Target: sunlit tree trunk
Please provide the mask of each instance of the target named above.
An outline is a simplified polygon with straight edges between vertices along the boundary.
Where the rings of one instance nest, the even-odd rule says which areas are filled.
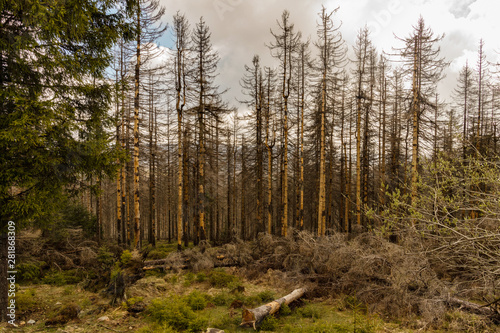
[[[139,142],[139,117],[140,97],[139,93],[141,57],[141,23],[140,6],[137,7],[137,20],[136,24],[137,30],[136,60],[135,71],[135,77],[134,81],[135,85],[134,94],[134,151],[133,155],[134,171],[133,189],[134,195],[134,237],[133,248],[140,249],[141,230],[140,211],[140,199],[139,176],[139,153],[140,149]]]

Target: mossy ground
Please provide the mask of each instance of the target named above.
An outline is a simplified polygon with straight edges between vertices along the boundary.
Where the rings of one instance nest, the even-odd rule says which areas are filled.
[[[268,301],[273,297],[283,295],[290,291],[275,289],[271,290],[268,286],[252,283],[222,270],[194,274],[190,272],[172,273],[153,273],[137,282],[128,292],[129,300],[141,300],[149,306],[142,314],[133,315],[127,312],[127,302],[111,308],[108,298],[99,293],[94,293],[83,290],[76,284],[63,286],[42,284],[20,286],[18,292],[18,323],[32,319],[36,321],[35,325],[23,325],[16,329],[7,328],[3,325],[2,330],[25,332],[61,332],[61,328],[65,332],[168,332],[198,332],[199,328],[216,327],[229,332],[252,332],[253,328],[243,328],[239,326],[241,319],[241,310],[229,307],[234,300],[241,300],[246,307],[255,307]],[[346,300],[317,299],[302,301],[263,322],[260,332],[302,332],[306,333],[337,332],[412,332],[401,328],[395,323],[386,323],[375,315],[369,315],[361,308],[346,306]],[[72,303],[76,304],[80,308],[79,319],[58,327],[45,327],[45,321],[55,314],[59,308]],[[244,287],[244,292],[233,290],[234,284]],[[97,322],[97,318],[108,316],[109,321]],[[214,283],[214,276],[217,281],[229,281],[227,285]],[[157,307],[151,306],[157,302]],[[181,325],[183,329],[174,326]],[[160,309],[164,314],[159,314]]]
[[[161,272],[157,270],[147,271],[146,276],[127,288],[126,295],[129,300],[110,306],[110,297],[101,292],[91,292],[83,288],[84,281],[74,284],[66,284],[72,282],[64,272],[55,272],[49,285],[46,278],[26,281],[19,286],[16,299],[18,304],[17,317],[18,328],[11,328],[0,323],[0,331],[27,332],[138,332],[147,333],[200,332],[208,327],[223,329],[227,332],[253,332],[253,328],[244,328],[239,326],[241,322],[241,308],[234,308],[235,303],[249,308],[256,307],[293,291],[289,285],[277,283],[269,278],[273,272],[263,272],[260,277],[250,281],[241,276],[236,268],[217,269],[194,272],[186,270],[178,272]],[[307,333],[351,332],[361,333],[380,332],[413,332],[422,331],[421,327],[412,331],[412,321],[417,322],[419,318],[406,319],[402,322],[388,322],[374,314],[369,314],[365,305],[350,296],[334,299],[327,297],[320,299],[305,299],[291,304],[275,315],[266,319],[260,327],[260,332]],[[496,332],[490,327],[485,329],[480,319],[465,318],[463,313],[451,312],[435,332]],[[69,304],[76,304],[80,310],[78,318],[58,327],[46,327],[45,322],[57,314],[59,310]],[[160,259],[176,249],[173,245],[160,244],[152,257]],[[146,304],[146,310],[135,315],[126,310],[138,302]],[[120,257],[120,261],[130,261],[130,253],[124,252]],[[35,320],[35,325],[25,324],[30,320]],[[108,317],[103,321],[97,321],[102,317]]]

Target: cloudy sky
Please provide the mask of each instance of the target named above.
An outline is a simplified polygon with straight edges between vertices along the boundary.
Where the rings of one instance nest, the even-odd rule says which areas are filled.
[[[393,35],[408,37],[420,14],[436,34],[446,34],[441,45],[442,54],[451,64],[447,72],[447,78],[442,82],[440,90],[444,96],[453,90],[457,74],[466,61],[475,66],[477,59],[477,50],[480,38],[484,39],[487,58],[490,62],[498,62],[500,49],[500,21],[497,17],[500,13],[500,1],[494,0],[321,0],[160,0],[167,13],[164,19],[170,23],[177,10],[185,14],[193,27],[202,15],[212,31],[212,44],[220,55],[218,83],[224,88],[230,88],[225,97],[234,106],[238,105],[236,99],[243,99],[239,83],[244,71],[244,64],[250,64],[254,54],[260,54],[264,66],[273,66],[274,62],[265,44],[273,40],[269,30],[277,28],[276,22],[285,8],[290,11],[291,20],[304,37],[316,38],[316,25],[322,4],[330,10],[340,7],[335,19],[342,21],[341,33],[352,50],[358,30],[366,25],[370,28],[372,40],[378,51],[390,51],[392,47],[401,46]],[[172,46],[171,36],[167,35],[159,42],[163,46]]]

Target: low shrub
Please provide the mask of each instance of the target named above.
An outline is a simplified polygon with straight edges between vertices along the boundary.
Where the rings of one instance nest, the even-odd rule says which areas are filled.
[[[132,306],[135,304],[143,301],[143,297],[133,297],[128,299],[124,302],[122,302],[122,307],[123,307],[127,310]]]
[[[278,327],[278,320],[273,316],[266,316],[261,323],[259,327],[260,330],[267,331],[275,331]]]
[[[124,250],[121,255],[120,260],[122,266],[126,266],[131,262],[132,258],[132,253],[128,250]]]
[[[238,278],[235,276],[227,273],[223,270],[216,269],[211,272],[210,273],[208,277],[210,283],[213,287],[220,288],[229,287],[234,285],[234,284],[239,282]]]
[[[25,262],[21,263],[16,266],[18,274],[18,278],[20,282],[38,282],[41,278],[43,274],[42,271],[42,267],[46,265],[46,263],[42,261],[31,261],[29,262]]]
[[[186,296],[185,295],[184,299],[191,309],[196,311],[197,310],[202,310],[206,307],[208,302],[209,296],[200,292],[195,290]]]
[[[297,309],[297,313],[300,317],[305,318],[318,319],[322,317],[322,309],[321,309],[317,306],[312,304],[308,304],[303,307]]]
[[[153,320],[159,324],[163,325],[165,324],[169,326],[174,327],[177,329],[184,330],[190,329],[192,322],[197,318],[194,312],[184,300],[177,296],[172,296],[165,299],[154,299],[147,308],[146,311]]]
[[[275,300],[275,295],[272,291],[266,290],[268,291],[265,291],[258,293],[258,297],[260,298],[262,302],[266,303]]]
[[[104,246],[101,246],[98,251],[97,260],[104,268],[108,268],[112,266],[115,261],[115,258],[112,252],[110,252],[108,247]]]
[[[229,306],[234,299],[234,297],[228,293],[224,292],[216,295],[212,298],[212,302],[217,306]]]
[[[291,314],[292,312],[290,308],[287,304],[282,304],[279,310],[279,311],[280,316],[287,316]]]
[[[42,282],[46,284],[61,286],[69,284],[75,284],[81,282],[84,278],[82,273],[75,269],[65,271],[51,270],[43,277]]]
[[[195,282],[201,283],[207,280],[207,275],[205,273],[201,272],[197,274],[195,280],[197,281]]]

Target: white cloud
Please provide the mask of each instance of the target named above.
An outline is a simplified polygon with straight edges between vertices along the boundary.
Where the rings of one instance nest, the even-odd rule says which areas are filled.
[[[193,28],[200,16],[204,17],[212,32],[212,42],[221,55],[219,83],[222,88],[231,88],[226,97],[233,103],[236,98],[242,99],[239,83],[245,64],[249,64],[254,54],[260,54],[264,65],[271,65],[273,61],[265,44],[273,40],[269,29],[276,29],[276,20],[280,18],[282,11],[288,9],[297,29],[301,30],[305,38],[309,36],[316,39],[316,25],[322,2],[330,10],[340,6],[336,19],[343,21],[342,34],[349,45],[353,46],[358,31],[366,24],[373,30],[372,39],[380,51],[402,46],[394,37],[395,32],[399,37],[407,37],[410,33],[420,14],[436,34],[444,33],[446,37],[441,44],[442,54],[452,64],[448,71],[448,78],[443,84],[444,94],[453,90],[455,75],[468,58],[471,65],[475,65],[478,44],[481,37],[485,40],[485,50],[489,61],[497,61],[498,57],[494,50],[500,51],[500,39],[496,37],[500,29],[500,24],[497,18],[500,8],[500,2],[492,0],[336,0],[296,0],[292,1],[278,0],[161,0],[168,13],[166,20],[170,21],[173,14],[178,10],[186,14]]]

